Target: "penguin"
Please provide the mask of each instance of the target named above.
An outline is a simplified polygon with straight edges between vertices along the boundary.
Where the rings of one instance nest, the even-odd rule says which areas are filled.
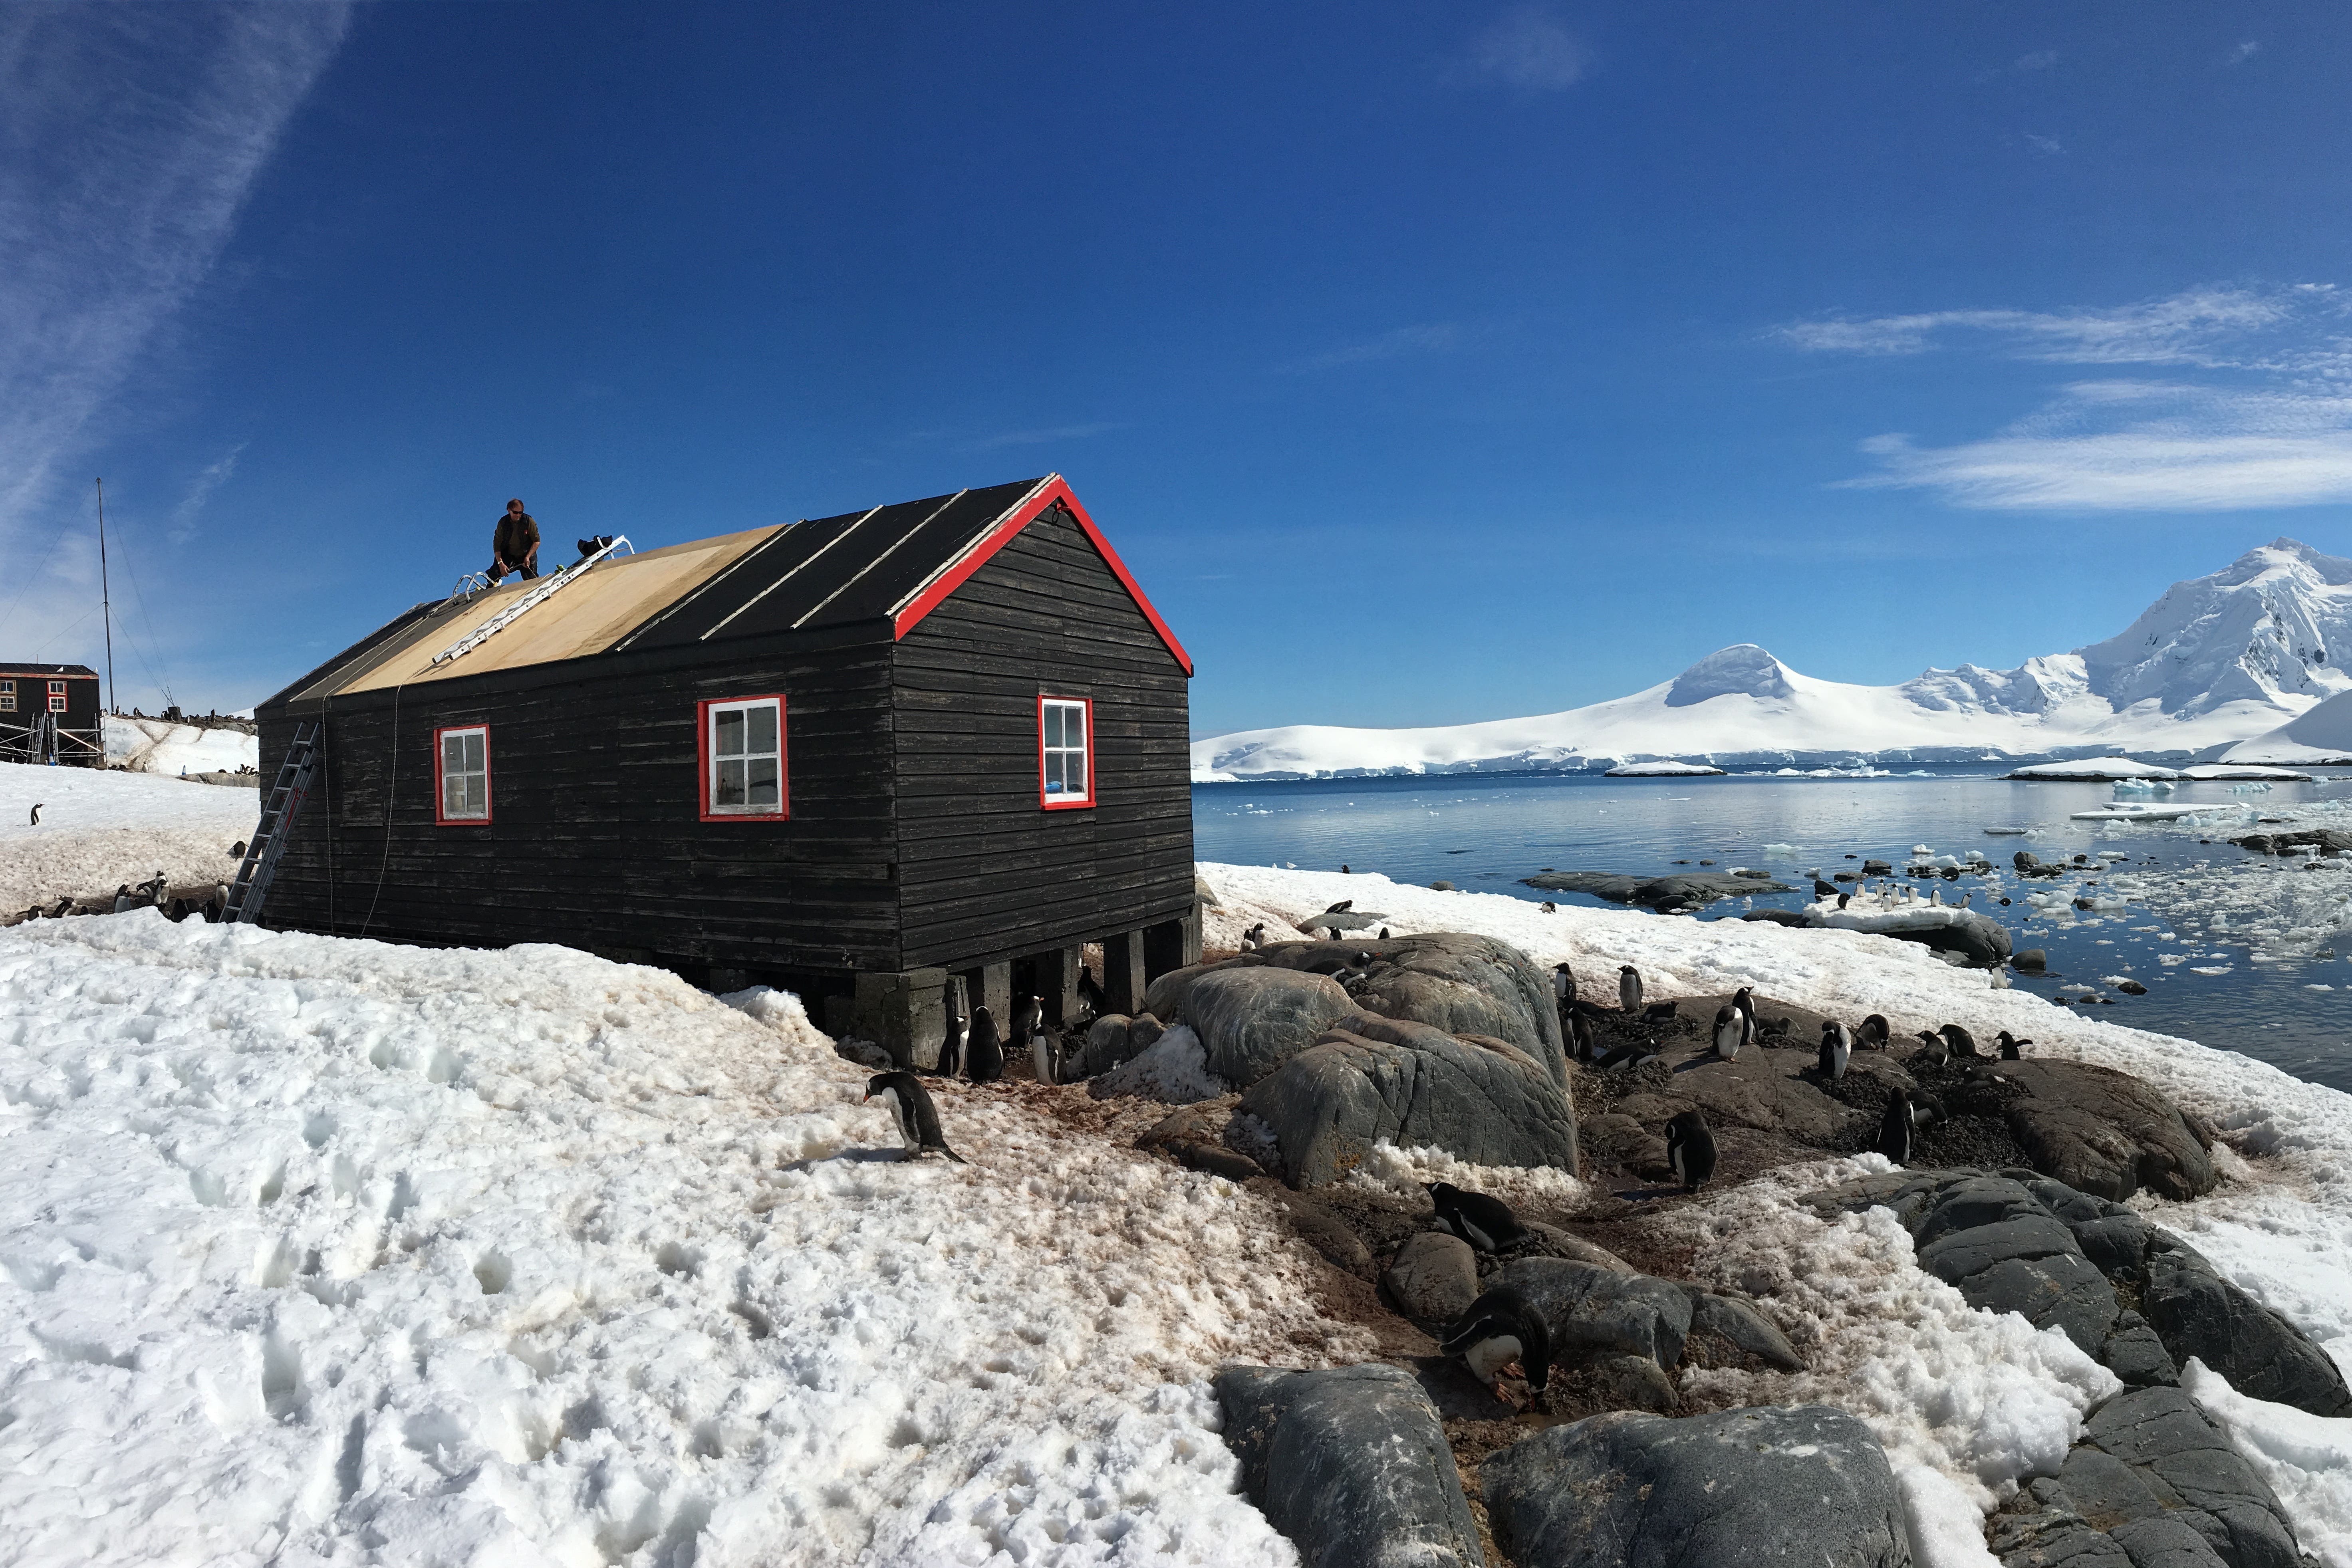
[[[1588,1063],[1595,1061],[1599,1055],[1596,1034],[1591,1020],[1580,1012],[1571,1016],[1573,1053],[1578,1060]]]
[[[1433,1227],[1462,1239],[1479,1251],[1493,1253],[1501,1251],[1525,1239],[1528,1233],[1504,1201],[1483,1193],[1464,1190],[1442,1182],[1424,1185],[1435,1208]]]
[[[1253,951],[1263,944],[1265,938],[1265,922],[1259,921],[1247,930],[1244,934],[1241,942],[1242,951]]]
[[[1556,902],[1548,900],[1540,904],[1541,911],[1549,914],[1558,912],[1558,907]]]
[[[1759,1037],[1759,1026],[1751,988],[1743,985],[1735,992],[1731,1005],[1740,1012],[1743,1022],[1741,1045],[1754,1045]]]
[[[959,1010],[958,1000],[960,986],[950,984],[946,997],[944,1034],[935,1070],[942,1077],[954,1078],[961,1068],[968,1026]]]
[[[1975,1058],[1979,1055],[1975,1040],[1969,1031],[1958,1025],[1948,1023],[1941,1026],[1939,1032],[1947,1042],[1953,1057]]]
[[[1050,1028],[1042,1028],[1034,1036],[1031,1046],[1034,1074],[1037,1082],[1049,1086],[1060,1082],[1062,1041],[1060,1036]]]
[[[1347,863],[1343,863],[1340,868],[1341,874],[1351,874],[1351,868]]]
[[[29,826],[37,827],[40,824],[40,814],[43,808],[43,803],[36,803],[31,805]]]
[[[1727,1061],[1736,1059],[1744,1041],[1747,1025],[1738,1009],[1727,1005],[1717,1010],[1712,1034],[1714,1048],[1717,1057]]]
[[[1101,985],[1094,978],[1091,971],[1082,966],[1079,971],[1077,991],[1081,1005],[1090,1016],[1100,1016],[1105,1010],[1106,998]]]
[[[1682,1182],[1685,1191],[1696,1191],[1713,1177],[1717,1157],[1716,1143],[1700,1111],[1695,1109],[1683,1111],[1667,1121],[1665,1131],[1667,1162],[1675,1175]]]
[[[1326,914],[1341,914],[1349,911],[1353,905],[1353,899],[1340,900],[1329,906],[1322,912]]]
[[[232,846],[229,854],[230,858],[241,859],[246,856],[247,847],[246,840],[239,840]]]
[[[1841,912],[1846,910],[1851,900],[1851,895],[1842,892],[1837,895],[1837,908]]]
[[[867,1102],[881,1100],[889,1107],[905,1147],[907,1160],[918,1159],[927,1152],[937,1152],[960,1163],[967,1163],[946,1143],[934,1103],[925,1087],[911,1072],[898,1070],[874,1075],[869,1080],[864,1099]]]
[[[2033,1044],[2032,1039],[2017,1039],[2005,1030],[2001,1030],[1997,1037],[2001,1059],[2012,1061],[2022,1059],[2022,1047]]]
[[[1447,1357],[1460,1360],[1478,1381],[1493,1389],[1498,1399],[1510,1403],[1500,1388],[1500,1375],[1517,1365],[1534,1396],[1542,1394],[1547,1384],[1551,1355],[1549,1328],[1541,1312],[1520,1293],[1505,1286],[1479,1295],[1448,1330],[1440,1348]]]
[[[1637,1014],[1643,1006],[1643,982],[1638,970],[1631,965],[1621,965],[1620,977],[1620,994],[1621,1011],[1627,1014]]]
[[[1914,1123],[1912,1104],[1907,1091],[1898,1087],[1892,1091],[1883,1117],[1875,1149],[1895,1165],[1907,1165],[1912,1160]]]
[[[135,901],[131,895],[129,884],[125,883],[119,886],[112,905],[112,912],[119,913],[124,912],[135,907]]]
[[[1390,929],[1384,926],[1379,929],[1378,940],[1384,942],[1390,940]]]
[[[966,1074],[972,1083],[995,1082],[1003,1078],[1004,1060],[1003,1042],[992,1011],[985,1005],[972,1007],[966,1046]]]
[[[1934,907],[1942,907],[1941,890],[1940,886],[1931,889],[1930,904]]]
[[[1832,1082],[1841,1081],[1845,1074],[1852,1049],[1851,1037],[1845,1025],[1832,1020],[1824,1020],[1819,1055],[1819,1070],[1825,1080]]]
[[[1873,1013],[1864,1019],[1855,1035],[1855,1043],[1860,1048],[1881,1050],[1888,1048],[1890,1037],[1890,1026],[1884,1015]]]
[[[1599,1070],[1607,1073],[1629,1071],[1660,1058],[1662,1053],[1651,1045],[1642,1043],[1621,1047],[1598,1058],[1592,1065]]]
[[[1943,1036],[1934,1031],[1921,1030],[1917,1037],[1923,1042],[1922,1055],[1930,1065],[1942,1066],[1949,1059],[1949,1045]]]
[[[1679,1002],[1673,1000],[1651,1004],[1643,1013],[1642,1022],[1645,1025],[1660,1024],[1672,1021],[1677,1017]]]
[[[1038,996],[1031,993],[1016,999],[1013,1014],[1013,1031],[1010,1045],[1015,1048],[1029,1048],[1043,1021],[1042,1001]]]
[[[1556,1007],[1564,1017],[1571,1011],[1578,997],[1578,984],[1570,964],[1564,960],[1555,964],[1553,972],[1553,987]]]

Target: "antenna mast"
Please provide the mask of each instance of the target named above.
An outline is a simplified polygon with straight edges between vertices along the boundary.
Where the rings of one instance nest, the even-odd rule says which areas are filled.
[[[110,593],[108,584],[103,510],[103,483],[102,477],[96,479],[98,501],[99,532],[101,558],[102,621],[105,630],[108,698],[110,710],[115,708],[115,685],[111,657],[110,623]]]

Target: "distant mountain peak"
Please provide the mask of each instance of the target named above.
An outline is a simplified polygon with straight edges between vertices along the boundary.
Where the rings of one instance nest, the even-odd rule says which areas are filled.
[[[1689,707],[1724,695],[1741,695],[1768,700],[1786,700],[1795,695],[1787,667],[1759,645],[1742,643],[1722,648],[1696,662],[1676,678],[1664,701],[1667,707]]]

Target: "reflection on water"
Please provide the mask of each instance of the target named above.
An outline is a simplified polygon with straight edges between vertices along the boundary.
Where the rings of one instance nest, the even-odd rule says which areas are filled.
[[[2305,1079],[2352,1091],[2352,963],[2332,957],[2275,955],[2248,943],[2200,907],[2216,872],[2179,873],[2200,860],[2229,871],[2250,858],[2225,837],[2254,831],[2253,816],[2318,801],[2352,801],[2352,781],[2277,785],[2265,795],[2233,795],[2228,784],[2184,784],[2164,801],[2242,812],[2244,826],[2113,828],[2068,817],[2112,798],[2106,784],[2005,782],[1989,769],[1871,778],[1767,776],[1612,780],[1594,775],[1465,776],[1195,786],[1196,853],[1202,860],[1379,871],[1404,882],[1450,881],[1465,889],[1598,906],[1599,900],[1525,889],[1517,879],[1543,868],[1654,874],[1705,860],[1770,870],[1799,888],[1872,857],[1904,865],[1915,846],[1961,857],[1980,849],[1997,868],[1992,879],[1966,878],[1953,891],[1978,889],[1972,905],[2006,921],[2018,948],[2043,948],[2051,973],[2014,982],[2048,996],[2087,987],[2116,1001],[2096,1010],[2102,1018],[2243,1051]],[[2084,883],[2020,882],[2010,871],[2020,847],[2048,861],[2079,853],[2128,852],[2128,874],[2103,879],[2137,901],[2115,911],[2076,912],[2066,897],[2047,911],[2028,908],[2024,893]],[[1706,917],[1804,903],[1802,892],[1714,904]],[[2117,993],[2122,977],[2147,986],[2145,997]],[[1986,828],[2028,828],[2027,837],[1989,837]],[[2352,883],[2352,869],[2309,874]],[[2271,875],[2267,861],[2244,875]]]

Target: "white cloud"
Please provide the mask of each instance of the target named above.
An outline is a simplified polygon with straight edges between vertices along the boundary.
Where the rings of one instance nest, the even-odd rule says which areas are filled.
[[[2033,311],[2011,309],[1959,310],[1881,317],[1831,317],[1784,325],[1771,333],[1781,342],[1808,352],[1882,354],[1923,353],[1973,335],[1990,339],[2012,357],[2067,363],[2173,363],[2216,367],[2284,367],[2282,355],[2307,353],[2307,340],[2281,344],[2264,342],[2264,334],[2340,318],[2345,303],[2331,285],[2306,285],[2287,289],[2213,285],[2121,307]]]
[[[1125,427],[1117,422],[1096,422],[1052,427],[1008,431],[965,443],[961,449],[969,452],[981,452],[1018,446],[1043,445],[1086,438]]]
[[[1417,353],[1447,352],[1458,346],[1465,334],[1455,323],[1439,322],[1405,326],[1298,360],[1283,368],[1294,371],[1317,371],[1381,361]]]
[[[0,9],[0,549],[20,559],[49,524],[66,467],[93,446],[96,422],[162,328],[205,280],[293,111],[335,53],[350,25],[349,8],[333,3],[243,6],[14,6]]]
[[[1553,90],[1566,89],[1583,78],[1590,67],[1590,55],[1573,34],[1541,6],[1528,5],[1510,8],[1472,40],[1461,60],[1446,74],[1456,83],[1497,80],[1523,89]]]
[[[2261,51],[2263,46],[2256,40],[2244,40],[2233,47],[2223,58],[2223,64],[2233,66],[2244,63]]]
[[[194,535],[196,519],[212,495],[234,476],[238,458],[248,443],[239,443],[222,457],[198,472],[191,480],[182,500],[173,510],[170,538],[173,543],[184,542]]]
[[[2021,136],[2026,144],[2035,152],[2046,156],[2063,155],[2066,150],[2057,138],[2024,132]]]
[[[2050,68],[2057,63],[2060,58],[2059,53],[2053,49],[2031,52],[2020,58],[2015,63],[2015,68],[2021,71],[2037,71]]]

